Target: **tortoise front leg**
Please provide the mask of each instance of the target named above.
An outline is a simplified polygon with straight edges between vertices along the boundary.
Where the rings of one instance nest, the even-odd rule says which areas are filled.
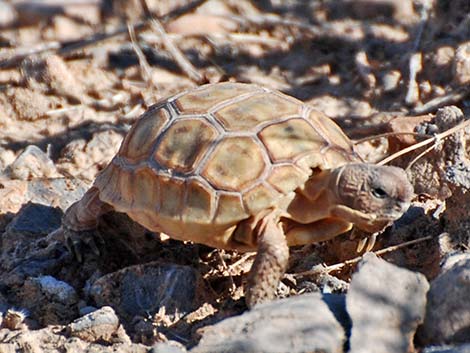
[[[247,287],[245,295],[246,304],[250,308],[256,305],[274,298],[277,287],[286,269],[289,255],[289,250],[286,239],[276,214],[269,214],[261,220],[255,231],[257,238],[258,251],[254,262],[248,276]]]
[[[99,197],[99,190],[95,187],[91,187],[84,195],[81,199],[70,206],[66,211],[62,220],[62,228],[64,233],[65,243],[70,252],[76,257],[79,262],[82,262],[84,250],[83,244],[86,244],[93,252],[96,256],[100,254],[96,241],[102,245],[103,241],[97,231],[99,217],[103,214],[111,210],[111,206],[101,201]]]

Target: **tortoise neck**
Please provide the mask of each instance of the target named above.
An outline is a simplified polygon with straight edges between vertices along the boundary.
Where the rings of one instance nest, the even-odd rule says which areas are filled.
[[[342,173],[344,167],[339,167],[339,168],[327,170],[318,171],[313,173],[306,182],[304,187],[302,193],[305,197],[311,201],[316,201],[320,195],[326,191],[330,194],[329,197],[339,201],[338,187],[338,183]]]

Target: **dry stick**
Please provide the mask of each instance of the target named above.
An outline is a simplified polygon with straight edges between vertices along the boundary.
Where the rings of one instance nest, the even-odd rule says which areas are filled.
[[[174,43],[169,37],[163,27],[159,20],[153,18],[149,21],[152,27],[158,34],[162,39],[163,43],[165,47],[170,53],[178,65],[189,78],[199,84],[206,82],[204,76],[197,71],[197,70]]]
[[[410,69],[408,87],[407,93],[405,98],[405,102],[410,105],[415,104],[419,101],[419,93],[418,84],[416,81],[417,72],[418,74],[422,68],[422,53],[415,53],[410,56],[409,65],[409,71]]]
[[[157,90],[159,90],[158,86],[153,77],[150,66],[147,61],[143,52],[137,42],[134,29],[132,25],[128,22],[128,27],[129,35],[134,50],[138,58],[142,76],[145,81],[146,81],[147,85],[151,86]]]
[[[425,1],[421,10],[421,17],[418,29],[413,47],[413,53],[410,57],[409,64],[409,79],[408,90],[404,101],[408,104],[414,104],[418,102],[419,96],[418,85],[416,81],[416,76],[418,72],[422,69],[422,55],[418,50],[424,28],[429,16],[429,12],[431,7],[431,3],[429,1]]]
[[[57,50],[61,48],[61,42],[49,42],[47,43],[41,43],[34,47],[22,48],[18,48],[13,56],[6,58],[0,60],[0,68],[10,68],[29,56],[36,55],[48,51]]]
[[[270,15],[239,16],[236,15],[222,16],[242,24],[246,25],[247,23],[259,26],[282,25],[289,27],[295,27],[306,31],[314,35],[320,36],[331,32],[331,26],[327,24],[322,24],[322,26],[311,25],[311,24],[299,21],[286,19],[279,16],[270,14]]]
[[[123,26],[113,31],[105,33],[98,33],[87,38],[74,41],[61,42],[57,42],[42,44],[37,48],[28,52],[20,52],[9,58],[0,60],[0,68],[10,68],[15,66],[22,60],[31,55],[35,55],[47,52],[56,52],[61,55],[74,50],[80,49],[104,40],[128,33],[128,26]],[[207,1],[208,0],[195,0],[160,17],[159,19],[163,22],[167,22],[195,9]],[[148,23],[149,19],[148,19],[132,24],[134,30],[142,30]]]
[[[417,137],[433,137],[433,136],[426,134],[417,133],[413,132],[387,132],[389,133],[384,133],[371,136],[368,136],[360,139],[354,140],[353,141],[353,145],[355,145],[359,144],[373,140],[380,138],[393,136],[404,135],[411,135]]]
[[[423,105],[419,107],[415,107],[411,112],[412,114],[419,115],[435,111],[438,108],[442,106],[455,103],[463,99],[470,94],[470,88],[468,85],[467,87],[463,87],[452,92],[444,96],[435,98],[429,101]]]
[[[397,152],[377,163],[377,165],[383,165],[403,155],[419,148],[433,143],[437,144],[440,141],[446,138],[455,132],[465,128],[470,125],[470,120],[465,120],[467,121],[462,122],[455,126],[441,133],[437,134],[433,137],[425,140],[403,149]]]
[[[411,167],[420,159],[432,150],[436,148],[437,146],[438,141],[435,141],[437,142],[433,145],[427,148],[416,156],[412,161],[408,163],[407,168],[406,166],[405,171],[407,171],[411,170]]]
[[[322,273],[330,273],[328,272],[339,270],[345,266],[348,265],[354,264],[362,260],[363,256],[361,256],[333,265],[318,269],[315,269],[294,274],[292,274],[296,277],[304,276],[315,275]],[[420,238],[410,241],[406,242],[373,252],[374,254],[378,255],[382,255],[390,252],[395,251],[401,248],[416,244],[422,242],[433,239],[433,236],[428,236]]]

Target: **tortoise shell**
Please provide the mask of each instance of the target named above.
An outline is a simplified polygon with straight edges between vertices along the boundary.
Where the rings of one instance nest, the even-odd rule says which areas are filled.
[[[97,178],[95,182],[101,200],[153,231],[162,231],[176,239],[193,241],[220,248],[234,248],[229,244],[231,234],[238,223],[281,204],[303,186],[313,171],[329,169],[360,160],[353,151],[352,143],[331,119],[294,98],[276,91],[250,84],[232,83],[219,83],[206,85],[178,94],[152,106],[139,118],[125,138],[118,153],[110,164]]]

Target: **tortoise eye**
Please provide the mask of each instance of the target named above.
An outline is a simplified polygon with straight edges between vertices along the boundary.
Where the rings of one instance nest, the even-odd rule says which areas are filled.
[[[372,189],[372,194],[377,198],[384,198],[388,196],[388,194],[382,188],[378,187]]]

